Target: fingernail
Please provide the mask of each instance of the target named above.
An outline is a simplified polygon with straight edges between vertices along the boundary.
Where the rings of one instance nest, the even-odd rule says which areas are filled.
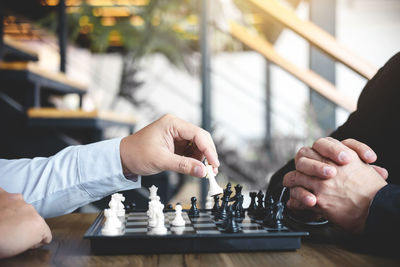
[[[373,151],[369,150],[367,150],[364,154],[364,156],[367,160],[372,161],[376,160],[376,156],[377,157],[375,153]]]
[[[213,170],[215,174],[218,174],[218,168],[214,167]]]
[[[328,166],[324,166],[323,171],[324,175],[328,177],[333,176],[335,171],[333,168],[334,167]]]
[[[338,156],[339,161],[343,163],[346,162],[350,161],[350,157],[349,156],[346,152],[342,151],[341,151]]]
[[[307,202],[309,206],[313,206],[315,201],[315,197],[311,196],[306,196],[306,202]]]
[[[195,176],[200,177],[204,177],[205,175],[203,170],[202,167],[196,166],[195,165],[194,172]]]

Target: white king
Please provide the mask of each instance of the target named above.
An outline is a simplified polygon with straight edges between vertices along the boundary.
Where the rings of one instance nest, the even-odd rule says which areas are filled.
[[[214,171],[212,166],[208,164],[207,160],[205,161],[206,169],[206,178],[210,179],[209,180],[209,189],[208,196],[212,196],[221,194],[222,192],[223,194],[223,190],[217,183],[215,177]]]

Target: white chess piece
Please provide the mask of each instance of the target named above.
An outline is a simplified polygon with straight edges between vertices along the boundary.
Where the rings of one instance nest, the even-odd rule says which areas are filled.
[[[179,226],[178,227],[172,226],[171,229],[172,232],[177,235],[182,235],[184,233],[185,229],[185,227]]]
[[[149,202],[149,208],[147,212],[147,214],[149,217],[148,223],[149,227],[155,227],[157,222],[156,213],[158,205],[160,204],[162,205],[160,201],[159,202],[159,197],[156,198]]]
[[[110,208],[114,210],[117,216],[122,220],[124,220],[125,216],[125,208],[122,202],[123,200],[124,202],[125,198],[122,194],[118,193],[116,193],[112,195],[111,200],[109,204]]]
[[[209,195],[207,195],[205,207],[206,207],[206,209],[210,210],[212,209],[214,204],[213,201],[213,197]]]
[[[167,229],[164,224],[164,212],[163,214],[164,205],[160,203],[157,203],[157,207],[154,209],[156,210],[155,214],[156,220],[156,224],[154,228],[152,229],[152,233],[158,235],[164,235],[167,233]]]
[[[157,193],[158,187],[157,187],[153,185],[149,188],[150,194],[149,199],[152,200],[156,198],[157,197]]]
[[[206,178],[208,178],[209,182],[209,187],[208,196],[212,196],[221,194],[222,192],[223,194],[223,190],[217,183],[215,177],[214,171],[212,166],[208,164],[207,160],[206,163]]]
[[[182,216],[182,206],[178,204],[175,208],[175,217],[173,221],[170,223],[174,226],[185,226],[185,221]]]
[[[101,231],[103,235],[112,236],[116,235],[120,235],[122,232],[122,224],[120,220],[117,217],[115,213],[115,212],[110,209],[105,209],[104,211],[104,215],[106,219]]]

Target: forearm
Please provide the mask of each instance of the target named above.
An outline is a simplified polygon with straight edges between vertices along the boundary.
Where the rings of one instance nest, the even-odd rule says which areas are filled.
[[[120,138],[87,145],[79,146],[71,146],[48,158],[42,158],[11,160],[0,160],[0,187],[11,193],[21,193],[26,201],[34,206],[39,213],[44,217],[51,217],[61,215],[72,211],[79,207],[117,191],[136,188],[140,186],[140,178],[137,182],[133,182],[125,178],[122,171],[119,148]]]

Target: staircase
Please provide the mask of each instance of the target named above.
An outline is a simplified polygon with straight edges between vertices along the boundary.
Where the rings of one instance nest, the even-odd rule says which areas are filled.
[[[351,112],[355,110],[356,104],[354,100],[349,99],[338,91],[336,87],[324,78],[309,69],[303,69],[296,66],[278,54],[273,47],[273,43],[279,35],[283,27],[293,31],[336,61],[344,65],[361,76],[370,80],[377,71],[377,67],[371,64],[339,43],[334,37],[316,25],[309,21],[301,19],[297,16],[293,9],[283,5],[280,1],[274,0],[245,0],[246,5],[242,4],[237,4],[242,11],[258,18],[253,26],[258,32],[253,29],[244,26],[235,21],[229,21],[229,31],[231,35],[251,49],[258,52],[268,60],[285,70],[333,103],[342,108]],[[289,6],[296,7],[299,1],[287,1]],[[258,26],[260,23],[263,27]]]
[[[22,43],[6,37],[4,38],[3,59],[0,63],[0,122],[3,126],[0,135],[0,144],[2,148],[0,152],[0,158],[17,158],[26,157],[49,156],[70,145],[85,144],[103,140],[106,129],[112,127],[126,128],[131,134],[134,130],[136,121],[132,115],[122,114],[109,111],[102,111],[96,110],[92,111],[59,109],[53,105],[49,99],[53,96],[65,96],[69,94],[78,94],[81,108],[82,104],[82,98],[87,92],[86,86],[68,78],[65,74],[48,71],[40,67],[38,63],[40,59],[37,53]]]

